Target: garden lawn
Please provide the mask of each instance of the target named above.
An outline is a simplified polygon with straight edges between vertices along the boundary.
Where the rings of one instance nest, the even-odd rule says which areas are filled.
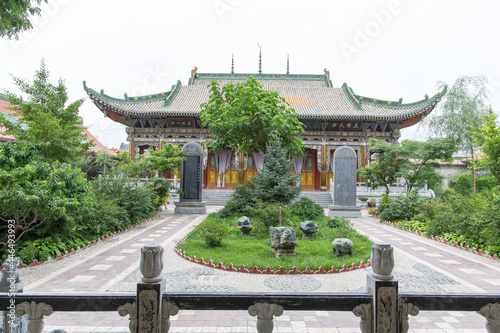
[[[188,257],[195,255],[197,259],[203,258],[206,263],[211,259],[216,266],[221,261],[226,268],[231,262],[236,269],[244,265],[248,270],[256,266],[261,270],[265,270],[268,266],[273,270],[278,270],[282,265],[285,270],[290,270],[294,267],[300,270],[304,270],[308,267],[312,270],[318,270],[320,266],[327,270],[334,266],[339,270],[344,264],[349,267],[354,263],[358,266],[362,260],[365,264],[370,257],[372,243],[365,236],[359,235],[349,224],[341,224],[332,228],[327,225],[333,220],[328,217],[324,216],[314,222],[319,225],[319,231],[314,235],[314,239],[302,239],[302,233],[298,227],[299,223],[290,223],[297,235],[298,243],[295,249],[296,256],[287,256],[275,258],[273,254],[274,250],[270,246],[270,236],[264,232],[249,236],[243,236],[236,226],[236,217],[220,219],[220,222],[227,226],[227,234],[222,241],[222,246],[216,247],[207,246],[203,236],[203,222],[189,234],[185,241],[178,245],[178,249],[185,252]],[[353,254],[337,258],[333,252],[332,241],[336,238],[350,238],[353,243]],[[209,219],[214,217],[210,215]]]

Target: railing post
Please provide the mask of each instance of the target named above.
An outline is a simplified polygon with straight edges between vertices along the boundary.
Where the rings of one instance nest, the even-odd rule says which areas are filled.
[[[277,304],[261,303],[257,303],[248,307],[248,311],[251,316],[257,316],[257,322],[256,327],[258,333],[272,333],[274,326],[273,320],[273,316],[281,316],[284,311],[283,307]]]
[[[6,311],[0,311],[0,324],[4,329],[5,332],[13,333],[18,332],[26,332],[26,328],[28,324],[26,315],[20,317],[16,313],[15,294],[23,292],[23,288],[24,286],[17,268],[20,264],[20,257],[8,257],[3,266],[0,281],[0,292],[8,293],[10,300],[9,306]]]
[[[400,331],[398,320],[398,281],[394,280],[391,274],[394,266],[394,260],[393,249],[391,245],[387,243],[376,243],[372,246],[371,261],[372,272],[367,277],[367,284],[368,290],[373,296],[372,307],[372,324],[371,330],[375,333],[399,333]]]
[[[493,304],[491,303],[484,306],[477,312],[481,315],[486,318],[486,323],[485,325],[488,333],[500,333],[500,303],[495,303]]]
[[[136,313],[136,324],[135,333],[162,333],[167,331],[162,330],[162,295],[165,289],[165,283],[163,275],[161,274],[163,267],[163,248],[159,245],[145,245],[141,250],[140,270],[143,276],[142,281],[137,284]]]

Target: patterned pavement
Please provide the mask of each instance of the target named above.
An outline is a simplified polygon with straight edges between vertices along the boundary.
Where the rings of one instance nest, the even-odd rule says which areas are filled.
[[[364,292],[369,269],[360,269],[346,273],[309,276],[297,275],[259,275],[221,271],[187,261],[173,252],[174,245],[196,225],[202,221],[205,216],[172,215],[173,208],[169,207],[159,219],[60,261],[21,269],[21,276],[25,284],[25,292],[56,293],[96,293],[135,292],[135,286],[140,277],[139,269],[140,249],[143,245],[152,243],[161,244],[165,249],[164,256],[167,291],[212,292],[230,293],[237,292],[307,292],[312,293],[335,292]],[[354,227],[375,241],[389,242],[395,249],[395,278],[399,280],[400,292],[451,293],[500,293],[500,263],[447,245],[382,224],[370,217],[363,210],[363,218],[353,220]],[[255,332],[256,317],[250,317],[246,311],[185,311],[173,316],[171,332]],[[284,315],[275,319],[275,332],[359,332],[359,318],[348,312],[291,311],[285,310]],[[112,313],[59,313],[46,317],[44,333],[63,328],[67,332],[128,332],[128,319]],[[485,332],[483,317],[473,312],[422,312],[417,317],[410,317],[410,332]]]

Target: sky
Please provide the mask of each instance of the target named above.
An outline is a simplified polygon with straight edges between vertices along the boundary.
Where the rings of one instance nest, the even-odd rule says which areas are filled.
[[[360,0],[356,1],[237,0],[132,1],[128,0],[50,0],[42,8],[42,16],[33,18],[34,29],[20,34],[19,40],[0,39],[0,88],[19,94],[10,75],[31,80],[44,57],[53,84],[63,77],[68,88],[70,101],[86,99],[79,112],[90,132],[108,147],[117,147],[126,140],[125,127],[106,118],[89,99],[83,89],[83,80],[89,87],[113,97],[144,95],[168,91],[179,80],[186,85],[193,67],[198,67],[198,72],[230,73],[233,53],[236,73],[258,73],[259,44],[262,51],[262,73],[286,73],[286,59],[289,54],[291,74],[324,74],[323,69],[328,68],[334,86],[339,87],[346,81],[356,94],[379,99],[414,102],[437,93],[436,83],[442,81],[451,84],[462,75],[484,75],[490,79],[490,102],[495,111],[500,111],[500,2],[493,0],[466,1],[462,0]],[[425,140],[428,134],[425,129],[414,126],[402,131],[402,139]]]

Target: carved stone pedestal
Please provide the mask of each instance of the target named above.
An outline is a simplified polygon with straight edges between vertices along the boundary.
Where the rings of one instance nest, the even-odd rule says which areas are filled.
[[[334,205],[330,205],[329,208],[328,216],[330,217],[334,217],[355,218],[360,218],[362,217],[361,210],[361,206],[346,206]]]
[[[290,249],[275,249],[274,252],[274,257],[277,258],[281,257],[282,256],[294,256],[296,255],[294,247]]]
[[[177,214],[206,214],[207,210],[205,202],[195,202],[183,201],[181,202],[174,202],[175,206],[174,213]]]

